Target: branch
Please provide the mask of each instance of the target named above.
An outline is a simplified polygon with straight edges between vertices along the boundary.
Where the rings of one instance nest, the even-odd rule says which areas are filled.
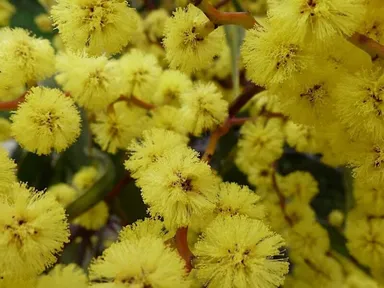
[[[235,116],[248,101],[252,99],[254,95],[259,93],[265,90],[265,88],[256,85],[250,82],[249,82],[242,93],[235,100],[230,106],[229,111],[229,118],[231,118]]]
[[[16,99],[9,101],[4,102],[0,102],[0,111],[5,111],[17,109],[19,104],[23,102],[24,102],[27,92],[24,92],[21,96]]]
[[[181,257],[185,260],[186,264],[185,268],[186,268],[187,272],[190,272],[192,269],[192,263],[193,255],[190,249],[189,248],[187,238],[188,231],[188,227],[181,227],[177,229],[175,237],[175,241],[178,252]]]
[[[348,40],[353,44],[366,52],[374,59],[380,58],[384,59],[384,46],[370,38],[364,35],[359,33],[354,33]]]
[[[222,12],[218,10],[211,4],[210,4],[208,0],[196,0],[191,2],[203,11],[206,16],[217,26],[224,25],[236,25],[244,27],[246,29],[252,29],[256,25],[260,25],[249,12]]]
[[[130,175],[130,173],[126,173],[124,177],[118,182],[106,196],[105,199],[108,203],[109,202],[115,198],[117,196],[118,196],[124,187],[133,180]]]
[[[156,106],[150,103],[144,101],[132,95],[130,99],[133,104],[135,104],[135,105],[148,110],[152,110],[152,109],[156,108]]]

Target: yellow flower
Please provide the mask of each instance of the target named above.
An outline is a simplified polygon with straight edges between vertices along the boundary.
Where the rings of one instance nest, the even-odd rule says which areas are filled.
[[[284,177],[278,177],[278,185],[283,195],[288,198],[292,197],[297,201],[301,201],[305,203],[310,203],[313,198],[319,193],[318,183],[309,172],[296,171],[291,173]]]
[[[167,10],[163,9],[158,9],[152,11],[148,13],[144,20],[144,30],[147,36],[151,42],[156,42],[162,39],[164,32],[165,23],[169,17]]]
[[[336,210],[332,210],[328,216],[328,221],[330,224],[331,225],[338,228],[342,226],[343,225],[344,219],[345,217],[343,212],[339,210],[335,209]]]
[[[153,96],[153,101],[158,105],[162,105],[166,104],[176,106],[180,106],[180,98],[182,93],[186,92],[192,88],[192,82],[189,77],[185,74],[177,70],[165,70],[160,77],[155,93]]]
[[[129,144],[131,140],[140,135],[142,130],[147,126],[147,118],[141,109],[136,107],[129,107],[124,101],[113,104],[113,111],[109,110],[96,114],[96,121],[90,125],[92,132],[95,136],[95,142],[99,144],[101,148],[109,153],[115,154],[118,149],[125,149]]]
[[[285,126],[286,141],[291,147],[295,148],[296,151],[306,153],[314,153],[319,152],[317,146],[316,136],[316,132],[313,127],[295,123],[291,121],[288,121]]]
[[[8,101],[13,100],[20,97],[24,93],[25,89],[25,76],[23,71],[16,65],[14,61],[9,60],[13,58],[7,54],[2,48],[0,54],[0,64],[1,68],[0,79],[0,101]]]
[[[288,263],[282,255],[281,249],[284,245],[284,241],[281,236],[269,230],[267,226],[258,220],[250,219],[244,216],[227,216],[217,218],[208,226],[200,240],[195,246],[197,277],[204,286],[210,288],[230,288],[234,287],[239,288],[255,287],[260,288],[267,288],[278,287],[284,283],[284,275],[288,273]]]
[[[137,221],[131,225],[125,226],[119,234],[119,241],[138,241],[145,237],[151,237],[160,238],[166,240],[169,236],[166,230],[163,222],[158,219],[154,218],[145,218],[147,219]]]
[[[44,79],[51,76],[55,72],[54,65],[54,50],[51,46],[49,41],[45,39],[38,39],[30,36],[29,32],[20,28],[11,29],[9,28],[5,28],[0,31],[0,37],[1,49],[8,61],[11,61],[13,65],[19,69],[25,82],[31,86]]]
[[[47,33],[51,33],[53,29],[52,25],[52,21],[49,16],[48,14],[43,13],[38,15],[37,15],[34,20],[35,23],[42,32]]]
[[[196,136],[200,136],[203,132],[213,129],[224,122],[228,115],[228,103],[223,98],[223,96],[214,84],[210,82],[208,83],[198,82],[192,89],[182,94],[181,95],[181,112],[184,120],[184,124],[191,133]]]
[[[98,179],[100,177],[99,172],[96,167],[90,166],[86,166],[88,167],[82,167],[74,176],[72,180],[72,185],[76,188],[82,193],[86,191],[91,188]]]
[[[339,78],[338,84],[332,92],[334,96],[335,113],[339,116],[340,121],[346,126],[353,137],[368,137],[374,141],[383,139],[384,135],[383,123],[384,117],[384,105],[382,102],[384,99],[384,78],[383,73],[384,69],[380,68],[376,68],[371,70],[361,70],[354,74],[347,74]]]
[[[384,216],[384,190],[382,184],[373,182],[371,183],[367,183],[360,181],[355,181],[354,186],[353,193],[356,203],[356,205],[359,209],[361,211],[368,215],[380,217],[378,216]]]
[[[67,97],[60,91],[56,89],[44,88],[37,87],[31,89],[27,95],[24,103],[20,104],[16,112],[11,116],[12,124],[11,128],[12,134],[16,141],[23,147],[28,150],[38,154],[49,154],[53,150],[60,152],[65,150],[76,140],[80,133],[80,117],[79,113],[71,99]]]
[[[179,121],[182,116],[180,109],[173,106],[166,105],[157,108],[151,112],[151,123],[152,127],[157,128],[173,131],[181,135],[185,135],[189,133],[183,122]]]
[[[4,118],[0,118],[0,141],[5,141],[11,138],[11,124],[9,120]]]
[[[349,251],[361,264],[373,267],[380,267],[384,260],[384,252],[382,248],[384,245],[384,220],[380,218],[374,218],[370,219],[367,217],[361,217],[358,219],[348,219],[346,227],[347,246]]]
[[[119,52],[131,41],[137,27],[135,19],[134,10],[128,7],[127,1],[121,0],[59,0],[56,5],[52,7],[51,13],[54,21],[64,42],[71,50],[80,51],[85,47],[87,52],[92,55],[100,55],[105,52],[109,54],[114,54]]]
[[[317,253],[322,254],[326,253],[330,247],[330,243],[328,233],[321,225],[314,221],[309,220],[305,220],[298,223],[291,228],[287,233],[287,242],[288,246],[291,250],[290,252],[305,258],[310,258],[312,255]]]
[[[119,61],[119,64],[121,68],[122,92],[126,97],[134,96],[152,102],[152,94],[153,94],[162,71],[161,67],[159,66],[157,58],[151,54],[147,54],[137,49],[132,49],[130,52],[122,56]]]
[[[125,168],[131,172],[132,177],[139,178],[146,173],[146,170],[160,159],[166,151],[185,145],[188,138],[182,136],[172,131],[161,129],[153,129],[144,131],[141,139],[133,140],[127,149],[128,151],[128,160],[125,161]]]
[[[85,54],[75,54],[68,52],[69,53],[59,55],[57,58],[57,69],[59,73],[56,77],[56,81],[61,85],[65,91],[70,92],[71,95],[78,104],[83,107],[90,110],[97,110],[106,109],[108,105],[118,98],[121,92],[120,71],[117,63],[113,61],[109,61],[105,56],[95,57],[89,57]]]
[[[309,287],[313,287],[314,282],[316,287],[320,287],[335,288],[342,287],[343,281],[343,273],[341,265],[334,259],[319,253],[316,253],[305,259],[300,258],[298,261],[294,262],[295,266],[294,271],[294,276],[310,285]]]
[[[216,207],[215,211],[219,214],[230,215],[244,215],[253,219],[262,220],[265,216],[265,208],[261,203],[260,196],[254,192],[250,190],[247,186],[240,186],[235,183],[227,183],[225,182],[220,184],[219,189],[217,194]]]
[[[95,230],[95,231],[100,229],[107,223],[109,215],[108,208],[107,204],[103,201],[102,201],[97,204],[82,214],[72,221],[73,224],[76,224],[81,226],[89,230]]]
[[[1,0],[0,3],[0,26],[6,26],[8,25],[11,18],[14,14],[16,11],[15,7],[7,0]]]
[[[186,226],[190,223],[192,216],[197,215],[201,216],[214,210],[214,198],[218,188],[218,180],[214,175],[210,167],[207,163],[200,161],[197,152],[185,146],[177,146],[164,153],[157,163],[150,166],[140,177],[136,183],[141,189],[144,202],[149,205],[150,215],[163,217],[166,227],[171,229]]]
[[[61,251],[64,243],[68,242],[69,233],[64,208],[52,197],[32,189],[28,189],[24,184],[15,183],[11,188],[13,191],[12,198],[0,200],[0,253],[2,256],[0,259],[0,270],[10,274],[17,275],[24,278],[30,275],[35,275],[41,272],[55,262],[57,253]]]
[[[78,193],[74,188],[67,184],[63,183],[59,183],[49,187],[47,191],[47,195],[52,195],[56,200],[58,202],[64,207],[68,206],[71,203],[77,198],[78,194]]]
[[[284,136],[280,119],[269,119],[264,117],[260,117],[255,121],[251,122],[251,121],[246,122],[242,127],[240,131],[241,138],[238,142],[238,149],[235,162],[245,173],[255,165],[258,166],[261,164],[270,164],[279,158],[280,158],[283,152]]]
[[[2,148],[0,148],[0,196],[1,198],[1,194],[7,194],[10,192],[9,187],[13,185],[13,184],[16,180],[16,165],[13,160],[11,160],[8,156],[8,151]]]
[[[65,288],[69,287],[74,288],[88,288],[88,281],[87,277],[84,272],[81,268],[74,264],[70,264],[66,266],[62,264],[58,264],[46,275],[40,276],[37,283],[36,288]]]
[[[166,52],[166,57],[172,69],[177,69],[189,74],[192,72],[207,68],[211,65],[215,55],[219,54],[224,44],[224,34],[221,28],[213,30],[213,25],[200,9],[191,4],[185,8],[177,8],[173,15],[166,23],[164,31],[165,36],[163,42]]]
[[[25,279],[24,279],[17,277],[13,277],[9,275],[4,275],[3,273],[0,277],[0,288],[15,288],[32,287],[34,288],[36,285],[36,278],[31,276],[31,278]]]
[[[285,33],[280,26],[274,26],[266,28],[261,28],[257,26],[254,29],[248,30],[242,46],[241,53],[248,76],[253,82],[259,85],[268,87],[275,86],[284,82],[288,82],[293,85],[297,83],[297,76],[313,65],[313,60],[308,47],[295,40],[290,33]]]
[[[300,0],[295,0],[291,1],[281,1],[281,4],[275,6],[269,10],[269,15],[272,22],[286,28],[286,34],[289,30],[289,37],[299,37],[308,41],[313,40],[330,41],[330,39],[338,35],[345,35],[350,36],[356,31],[364,17],[365,13],[365,0],[318,0],[314,1]]]
[[[102,256],[92,263],[90,267],[90,278],[94,283],[91,287],[112,287],[116,288],[132,286],[133,287],[178,287],[183,288],[189,287],[189,283],[186,279],[183,261],[175,251],[165,246],[162,239],[153,237],[145,237],[138,240],[133,240],[125,241],[114,244],[105,250]],[[97,282],[103,282],[98,285]]]

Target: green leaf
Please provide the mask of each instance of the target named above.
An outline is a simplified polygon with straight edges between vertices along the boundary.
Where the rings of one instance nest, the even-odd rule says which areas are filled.
[[[233,97],[235,97],[239,94],[240,88],[240,76],[239,67],[240,49],[245,33],[244,28],[238,26],[232,25],[227,25],[229,26],[224,26],[226,38],[231,54],[232,81],[233,85]]]
[[[109,156],[95,149],[94,149],[91,156],[96,163],[102,176],[98,180],[91,188],[66,208],[67,212],[69,221],[74,219],[91,208],[99,202],[102,201],[110,190],[115,178],[115,168]]]

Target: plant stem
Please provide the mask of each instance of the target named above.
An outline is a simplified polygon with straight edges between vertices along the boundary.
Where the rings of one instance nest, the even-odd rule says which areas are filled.
[[[0,102],[0,111],[5,111],[17,109],[18,105],[23,102],[24,102],[27,92],[24,92],[21,96],[16,99],[9,101],[4,102]]]
[[[190,272],[192,268],[192,263],[193,255],[190,249],[189,248],[187,238],[188,231],[188,227],[181,227],[177,229],[175,239],[176,246],[179,254],[185,261],[186,265],[185,267],[188,273],[189,272]]]
[[[380,58],[384,59],[384,46],[380,44],[372,39],[364,35],[359,33],[354,33],[348,40],[353,44],[366,52],[374,59]]]
[[[222,12],[218,10],[211,4],[210,4],[208,0],[203,0],[201,1],[192,1],[192,3],[202,10],[205,14],[214,24],[218,26],[223,25],[236,25],[244,27],[246,29],[250,29],[259,24],[250,13],[246,12]]]
[[[293,222],[291,218],[289,216],[286,211],[286,205],[285,198],[280,189],[278,186],[277,182],[276,171],[273,171],[272,176],[272,185],[279,199],[279,204],[285,219],[291,227],[292,225],[293,227]]]
[[[250,82],[246,86],[244,90],[234,101],[230,106],[229,109],[229,118],[231,118],[235,116],[241,109],[247,103],[252,99],[254,95],[259,93],[265,90],[265,88],[256,85]]]
[[[135,104],[135,105],[148,110],[151,110],[156,108],[156,106],[150,103],[144,101],[132,95],[130,99],[133,104]]]
[[[108,203],[109,202],[119,195],[123,188],[129,183],[133,180],[130,175],[130,173],[126,173],[123,178],[121,178],[119,182],[114,186],[110,192],[106,195],[105,199]]]

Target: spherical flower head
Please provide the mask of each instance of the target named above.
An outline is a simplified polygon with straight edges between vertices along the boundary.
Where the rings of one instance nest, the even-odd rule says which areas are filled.
[[[344,36],[351,36],[358,28],[365,15],[365,0],[295,0],[291,1],[281,1],[280,5],[276,5],[274,8],[269,10],[270,20],[277,25],[284,25],[288,32],[290,30],[290,37],[299,37],[305,40],[315,40],[328,41],[337,35]]]
[[[64,207],[68,206],[71,203],[76,199],[78,195],[78,191],[76,191],[76,189],[69,185],[65,183],[59,183],[49,187],[47,191],[47,195],[52,195],[56,200],[58,202]]]
[[[5,141],[11,138],[11,123],[8,119],[2,118],[0,118],[0,141]]]
[[[56,5],[52,7],[51,14],[56,26],[59,30],[60,35],[68,48],[75,51],[81,51],[85,47],[87,52],[92,55],[100,55],[103,53],[114,54],[119,52],[131,41],[137,27],[135,19],[134,10],[128,7],[127,1],[121,0],[59,0]]]
[[[278,90],[276,92],[280,100],[282,112],[286,115],[290,116],[291,119],[297,123],[312,126],[322,126],[334,121],[333,105],[334,99],[332,91],[333,87],[333,77],[339,74],[336,74],[324,67],[322,72],[308,71],[304,75],[296,77],[301,84],[293,85],[284,85]]]
[[[96,167],[92,166],[85,166],[87,167],[82,167],[74,176],[72,180],[72,183],[74,187],[78,189],[81,193],[86,191],[91,188],[94,184],[99,178],[100,176],[99,172]]]
[[[347,247],[352,256],[354,256],[361,264],[373,267],[380,267],[384,260],[384,252],[382,248],[384,244],[384,220],[380,218],[374,218],[370,219],[367,217],[362,217],[359,219],[348,219],[346,227]]]
[[[31,276],[31,278],[25,279],[17,277],[12,277],[11,275],[3,274],[0,277],[0,288],[11,288],[30,287],[36,287],[36,278]]]
[[[166,227],[170,229],[186,226],[190,223],[192,216],[197,215],[204,215],[214,210],[214,198],[218,188],[218,179],[214,175],[209,165],[198,158],[198,153],[188,147],[182,146],[173,147],[168,151],[158,160],[156,164],[151,165],[139,179],[136,184],[141,188],[144,202],[149,205],[150,215],[163,217]]]
[[[62,86],[65,91],[69,92],[76,102],[81,106],[92,111],[104,109],[119,97],[121,92],[120,71],[118,64],[111,60],[109,62],[105,56],[95,57],[90,57],[85,54],[76,54],[69,52],[68,53],[59,55],[57,58],[57,69],[59,72],[55,79]]]
[[[335,113],[339,116],[340,121],[347,127],[352,136],[357,137],[368,137],[373,140],[382,140],[384,136],[383,122],[384,116],[384,104],[382,103],[384,99],[384,77],[382,68],[374,68],[371,70],[361,70],[354,74],[347,74],[339,78],[338,84],[332,92],[334,96]]]
[[[266,165],[260,164],[262,165],[253,165],[247,170],[248,181],[251,184],[257,188],[257,193],[262,196],[272,187],[273,177],[272,177],[275,172],[275,170],[272,165]],[[236,164],[240,167],[240,170],[244,170],[241,168],[241,164],[240,162]]]
[[[64,288],[68,287],[77,288],[88,288],[88,280],[86,275],[81,268],[74,264],[65,265],[61,264],[57,264],[48,274],[40,276],[37,283],[36,288],[49,288],[53,287],[58,288]]]
[[[153,237],[145,237],[138,240],[124,241],[114,244],[105,250],[102,256],[92,263],[90,267],[90,279],[95,283],[90,287],[109,287],[113,288],[128,287],[181,287],[179,288],[189,287],[189,283],[186,279],[183,261],[175,251],[165,246],[162,239]],[[98,285],[97,282],[103,282]]]
[[[104,226],[105,226],[108,220],[109,215],[108,208],[107,204],[103,201],[102,201],[97,204],[79,216],[75,219],[74,219],[72,223],[75,224],[79,225],[89,230],[93,230],[96,231],[100,229]]]
[[[289,263],[283,258],[281,250],[284,245],[284,241],[281,236],[272,232],[262,221],[250,219],[244,216],[226,216],[216,218],[207,228],[199,241],[195,246],[197,277],[205,287],[220,287],[227,288],[234,287],[238,288],[243,287],[271,288],[278,287],[284,283],[284,275],[288,273]]]
[[[222,94],[212,82],[207,83],[199,82],[190,90],[181,95],[181,111],[185,122],[184,124],[193,135],[199,136],[205,131],[213,129],[224,122],[228,115],[228,102],[224,100]]]
[[[42,13],[38,15],[34,18],[35,25],[36,24],[41,31],[45,33],[52,33],[52,29],[53,29],[52,25],[52,21],[48,14]]]
[[[128,107],[125,102],[121,101],[114,104],[112,109],[97,114],[95,122],[91,124],[91,128],[92,132],[95,136],[95,142],[99,144],[101,148],[109,153],[114,154],[120,149],[125,149],[129,144],[133,138],[140,136],[142,125],[145,125],[147,117],[144,116],[140,108],[132,107]]]
[[[379,217],[384,215],[384,190],[381,183],[368,183],[360,181],[355,181],[354,186],[353,193],[356,203],[356,205],[359,209],[361,211],[368,215]]]
[[[51,46],[49,41],[45,39],[40,39],[30,36],[29,32],[23,29],[19,28],[12,29],[8,28],[3,28],[0,32],[1,45],[2,49],[9,61],[22,72],[24,81],[30,85],[32,85],[39,81],[51,76],[55,72],[54,65],[54,50]]]
[[[14,196],[8,199],[1,198],[0,203],[0,252],[2,256],[0,260],[0,270],[15,275],[19,275],[24,278],[28,275],[35,275],[41,272],[55,262],[57,253],[61,251],[64,243],[68,242],[69,233],[64,208],[52,197],[28,188],[23,184],[16,183],[11,187]]]
[[[332,210],[328,216],[328,221],[330,224],[331,225],[337,228],[342,227],[342,226],[344,222],[345,216],[343,212],[339,210],[335,209],[336,210]]]
[[[362,23],[359,28],[359,32],[376,41],[382,44],[384,43],[384,34],[383,30],[384,26],[383,8],[380,2],[375,2],[377,3],[372,2],[367,5],[367,9],[366,14]]]
[[[273,27],[262,28],[256,25],[254,29],[248,30],[241,49],[241,53],[247,73],[248,77],[255,83],[262,86],[271,87],[275,86],[287,81],[292,84],[296,83],[296,76],[302,73],[309,67],[313,66],[313,60],[307,46],[294,39],[290,33],[286,33],[278,27]]]
[[[287,236],[287,242],[288,246],[291,250],[290,253],[293,253],[297,256],[310,258],[312,255],[317,253],[322,254],[326,253],[330,247],[330,243],[328,233],[321,225],[316,222],[309,220],[305,220],[300,222],[295,225],[288,231]]]
[[[216,55],[215,56],[211,66],[204,70],[200,71],[198,71],[204,75],[203,78],[224,80],[231,76],[232,70],[231,50],[227,43],[223,43],[223,46],[220,52]]]
[[[281,106],[279,97],[274,93],[270,90],[264,90],[256,95],[252,98],[249,104],[249,111],[250,115],[255,117],[260,116],[264,113],[268,112],[275,113],[281,113]]]
[[[173,131],[181,135],[187,135],[189,130],[185,127],[184,122],[179,121],[182,117],[182,113],[180,109],[173,106],[167,105],[163,105],[165,106],[157,107],[155,110],[151,111],[151,123],[150,123],[152,127],[157,128]]]
[[[293,198],[298,201],[301,201],[305,203],[310,203],[313,198],[319,193],[318,183],[309,172],[296,171],[291,173],[286,176],[282,177],[278,177],[278,186],[284,196],[288,198]]]
[[[180,106],[180,98],[182,93],[186,92],[192,88],[192,82],[190,78],[185,74],[177,70],[165,70],[161,75],[154,95],[153,96],[153,101],[158,105],[162,105],[166,104],[176,106]]]
[[[201,10],[190,3],[186,8],[177,8],[173,15],[166,23],[164,31],[165,36],[163,42],[166,52],[166,57],[171,68],[180,70],[188,74],[203,69],[208,68],[211,64],[215,56],[220,53],[224,43],[224,33],[221,28],[213,30],[213,25]]]
[[[13,100],[19,97],[25,92],[25,78],[24,71],[20,70],[18,66],[16,65],[14,61],[10,61],[11,58],[8,53],[2,49],[0,52],[0,64],[1,68],[0,79],[0,101],[8,101]]]
[[[144,20],[144,29],[147,36],[151,42],[156,42],[162,39],[164,32],[165,23],[169,17],[167,10],[163,9],[157,9],[148,13]]]
[[[120,58],[119,63],[121,68],[122,88],[122,93],[128,97],[133,95],[144,100],[151,100],[152,94],[153,94],[162,71],[157,59],[154,55],[145,53],[137,49],[132,49],[131,51]]]
[[[156,218],[145,218],[147,219],[137,221],[131,225],[125,226],[119,234],[119,241],[140,241],[140,239],[147,237],[162,238],[160,239],[166,240],[170,236],[165,232],[167,232],[164,225],[163,221]]]
[[[16,169],[17,167],[13,160],[10,159],[8,155],[8,151],[2,148],[0,148],[0,195],[3,194],[7,194],[12,192],[12,189],[8,189],[16,182]]]
[[[309,287],[313,287],[314,279],[316,279],[316,287],[342,287],[344,279],[343,274],[342,266],[335,259],[320,253],[316,253],[306,258],[300,258],[295,261],[295,268],[294,273],[297,278],[310,285]]]
[[[260,117],[255,121],[249,121],[244,124],[240,131],[241,138],[238,142],[238,149],[236,157],[236,163],[240,163],[239,167],[241,167],[245,173],[255,165],[260,166],[260,164],[264,164],[268,165],[280,158],[283,153],[284,136],[280,119],[268,119],[264,117]]]
[[[288,121],[285,126],[286,140],[289,146],[293,147],[296,151],[304,153],[313,153],[318,152],[316,137],[316,133],[315,129],[311,126],[304,125],[296,123],[292,121]]]
[[[12,135],[19,144],[24,148],[39,155],[44,154],[48,154],[54,151],[61,152],[68,148],[78,137],[80,133],[81,119],[79,113],[71,99],[63,94],[60,90],[55,89],[35,87],[30,90],[26,97],[24,102],[20,104],[16,112],[11,116],[12,124],[11,129]]]
[[[0,3],[0,26],[6,26],[8,25],[11,18],[14,14],[16,11],[15,7],[7,0],[1,0]]]
[[[315,221],[315,213],[309,203],[306,203],[302,201],[296,200],[294,200],[287,203],[285,209],[286,215],[290,220],[292,224],[293,225],[297,224],[303,221]]]
[[[131,172],[132,177],[139,178],[144,175],[146,170],[160,159],[164,153],[177,147],[186,145],[188,139],[172,131],[154,128],[149,130],[144,131],[141,138],[133,141],[132,142],[127,149],[128,151],[128,160],[125,161],[125,168]]]
[[[215,212],[217,212],[220,216],[221,214],[228,215],[244,215],[254,219],[262,220],[265,216],[265,209],[261,202],[260,196],[254,192],[250,190],[247,186],[241,186],[235,183],[230,183],[224,182],[220,184],[219,189],[217,195],[217,200]]]

